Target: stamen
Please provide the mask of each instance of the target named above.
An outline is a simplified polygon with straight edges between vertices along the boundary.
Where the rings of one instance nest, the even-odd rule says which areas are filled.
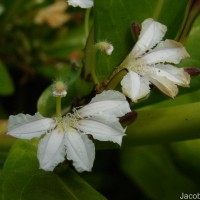
[[[74,116],[78,119],[83,119],[83,118],[79,113],[77,109],[77,108],[82,108],[80,107],[75,108],[73,108],[72,112],[73,110]]]

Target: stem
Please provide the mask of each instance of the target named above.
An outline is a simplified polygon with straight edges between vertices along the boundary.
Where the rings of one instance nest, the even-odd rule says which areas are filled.
[[[91,9],[89,8],[88,8],[85,13],[85,17],[84,22],[85,31],[86,39],[88,37],[89,31],[89,25],[90,13]]]
[[[115,89],[124,76],[127,74],[127,70],[125,69],[121,69],[123,70],[117,71],[119,72],[114,74],[116,75],[112,76],[112,77],[109,81],[105,88],[106,90]]]
[[[188,35],[192,25],[197,16],[199,15],[200,11],[200,0],[194,0],[192,5],[188,5],[191,6],[189,13],[189,15],[187,17],[185,25],[180,36],[179,41],[182,43],[184,43]]]
[[[90,63],[92,63],[91,70],[91,75],[93,80],[95,84],[95,85],[99,86],[99,81],[96,75],[96,58],[97,50],[94,46],[93,48],[92,46],[93,50],[91,58],[92,62]]]
[[[126,75],[128,71],[126,67],[127,66],[129,66],[130,61],[131,63],[132,57],[131,58],[130,53],[121,64],[117,67],[116,68],[111,75],[109,79],[108,85],[106,87],[107,91],[109,89],[114,89],[125,75]]]
[[[95,84],[95,85],[99,86],[99,82],[97,77],[96,74],[96,58],[97,50],[94,46],[94,27],[92,27],[88,37],[87,40],[85,49],[84,66],[83,73],[84,71],[84,79],[87,80],[88,76],[89,75],[91,74],[93,80]]]
[[[56,97],[56,116],[59,117],[61,116],[61,98],[63,97]]]

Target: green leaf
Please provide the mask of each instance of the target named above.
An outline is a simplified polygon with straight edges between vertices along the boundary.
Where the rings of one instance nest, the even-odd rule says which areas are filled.
[[[199,158],[200,152],[200,141],[199,139],[197,140],[192,140],[180,142],[175,142],[170,144],[169,148],[171,152],[173,159],[174,162],[179,170],[180,170],[195,181],[199,184],[200,184],[200,170],[199,172],[200,166],[200,156]]]
[[[9,95],[13,93],[14,91],[14,86],[11,78],[8,71],[7,70],[5,65],[0,61],[0,75],[1,73],[0,82],[0,95]]]
[[[160,145],[152,146],[131,147],[127,148],[123,151],[122,158],[121,162],[122,168],[126,174],[134,182],[152,199],[157,200],[175,200],[180,199],[180,196],[182,196],[182,193],[195,193],[199,191],[199,187],[188,178],[186,177],[177,170],[172,161],[170,155],[164,147]]]
[[[187,8],[190,3],[186,0],[181,1],[177,0],[141,0],[138,4],[138,0],[128,0],[124,1],[120,0],[106,0],[108,1],[96,0],[94,7],[94,19],[95,41],[99,41],[106,40],[112,43],[114,47],[114,53],[110,56],[105,55],[101,52],[98,53],[97,58],[97,63],[96,67],[97,75],[100,80],[108,79],[112,72],[114,68],[118,66],[125,58],[128,54],[132,48],[134,44],[131,33],[131,24],[134,22],[142,23],[143,20],[150,17],[155,19],[168,26],[168,30],[166,38],[175,38],[179,33],[182,28],[188,10]]]
[[[4,166],[1,176],[0,195],[0,199],[5,200],[42,200],[46,199],[51,200],[61,200],[65,199],[70,200],[80,200],[84,199],[93,200],[105,200],[105,198],[91,187],[74,172],[70,168],[66,169],[61,173],[58,169],[58,174],[52,172],[48,172],[38,169],[38,161],[36,155],[37,141],[32,141],[18,140],[13,146]]]
[[[196,138],[200,138],[199,124],[200,102],[196,103],[186,104],[183,105],[164,108],[154,109],[138,109],[138,116],[136,120],[128,127],[126,132],[128,136],[125,139],[126,143],[133,145],[157,143],[162,143],[181,140],[186,140]]]
[[[8,154],[8,152],[6,151],[1,151],[0,154],[0,170],[3,166],[5,161]]]
[[[195,90],[197,91],[192,91],[185,94],[179,95],[175,98],[174,99],[170,99],[172,98],[162,101],[152,104],[149,105],[140,109],[145,110],[143,109],[147,110],[159,108],[164,108],[168,107],[181,105],[184,104],[188,104],[198,102],[200,102],[200,90]]]

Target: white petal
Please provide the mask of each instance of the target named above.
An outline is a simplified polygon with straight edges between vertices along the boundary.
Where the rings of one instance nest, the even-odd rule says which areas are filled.
[[[181,86],[185,87],[189,87],[190,79],[190,75],[186,72],[185,72],[183,68],[174,67],[174,66],[168,64],[164,65],[162,64],[158,64],[160,65],[155,65],[154,69],[156,74],[156,75],[167,78],[168,79],[174,83]]]
[[[22,114],[14,115],[16,116],[11,115],[9,118],[8,123],[8,134],[15,137],[25,139],[31,139],[35,137],[39,137],[46,132],[46,131],[55,127],[54,120],[50,118],[46,118],[42,117],[39,113],[36,113],[34,116]]]
[[[85,133],[85,134],[89,134],[93,136],[95,140],[96,139],[102,141],[109,141],[120,144],[121,146],[122,138],[125,134],[124,133],[125,131],[119,122],[119,119],[114,116],[110,115],[101,115],[103,116],[98,116],[86,119],[83,119],[77,122],[77,126],[76,124],[77,129]]]
[[[65,152],[64,139],[64,135],[63,131],[56,128],[53,132],[49,133],[42,139],[38,145],[38,157],[40,165],[40,169],[42,169],[48,171],[53,171],[53,170],[59,163],[63,162],[65,158],[64,158],[66,153]]]
[[[148,50],[149,50],[153,47],[159,42],[161,41],[165,34],[167,30],[167,27],[164,25],[151,19],[146,19],[142,24],[142,28],[139,37],[139,39],[132,50],[131,53],[135,58],[140,56]]]
[[[128,103],[126,100],[125,96],[121,93],[117,91],[112,90],[108,90],[103,92],[102,93],[95,96],[88,105],[85,106],[78,110],[78,113],[83,117],[93,116],[102,113],[115,115],[116,117],[120,117],[131,111]]]
[[[169,96],[173,98],[177,95],[178,91],[178,87],[171,81],[168,79],[164,77],[156,76],[152,76],[149,78],[152,83],[160,90],[168,96]]]
[[[69,132],[65,135],[65,141],[67,157],[68,160],[72,160],[73,161],[73,165],[76,169],[78,172],[87,171],[91,171],[93,164],[95,156],[95,148],[93,143],[91,140],[90,141],[86,135],[80,135],[75,129],[71,128]]]
[[[68,0],[68,2],[67,0],[68,4],[74,7],[77,7],[78,6],[82,8],[89,8],[93,6],[93,0]]]
[[[189,55],[186,50],[182,45],[182,44],[173,40],[166,40],[159,43],[156,48],[153,49],[153,50],[146,54],[142,57],[136,61],[142,65],[145,64],[145,65],[149,64],[148,65],[159,63],[165,63],[165,62],[177,64],[183,59],[189,57]]]
[[[130,98],[133,102],[137,102],[140,99],[144,97],[150,92],[150,88],[149,85],[150,83],[147,78],[143,77],[141,77],[136,73],[132,71],[129,71],[126,76],[124,76],[121,82],[122,88],[123,93]]]

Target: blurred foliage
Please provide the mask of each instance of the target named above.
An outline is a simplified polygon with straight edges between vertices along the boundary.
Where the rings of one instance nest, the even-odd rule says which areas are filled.
[[[180,39],[185,45],[191,57],[180,63],[180,67],[200,67],[200,19],[197,15],[200,9],[200,0],[194,0],[142,0],[138,1],[134,0],[95,0],[91,15],[91,31],[87,39],[83,27],[85,10],[78,8],[69,7],[64,0],[33,0],[29,1],[21,0],[0,0],[0,22],[1,26],[0,39],[0,119],[7,119],[10,114],[15,114],[20,112],[32,114],[38,110],[43,116],[52,116],[55,112],[55,99],[52,95],[52,82],[60,78],[67,84],[68,94],[63,100],[63,114],[67,112],[74,106],[80,106],[88,102],[95,93],[95,86],[92,80],[91,72],[94,68],[102,89],[108,81],[113,71],[122,61],[132,48],[135,42],[131,33],[131,26],[133,22],[141,23],[145,19],[151,17],[168,26],[168,31],[165,38]],[[180,89],[180,95],[174,99],[170,99],[161,94],[157,89],[153,87],[151,94],[147,99],[131,106],[138,112],[138,117],[127,129],[127,136],[120,151],[115,145],[108,143],[98,143],[98,148],[92,173],[77,174],[72,169],[67,167],[71,163],[65,163],[57,167],[53,173],[45,172],[38,169],[38,163],[36,157],[36,149],[37,141],[18,141],[12,146],[15,140],[6,136],[6,121],[0,121],[0,199],[5,200],[22,199],[26,200],[47,199],[104,199],[127,200],[131,199],[144,200],[177,200],[182,193],[194,193],[199,191],[200,187],[199,179],[200,163],[200,156],[199,140],[192,140],[170,143],[168,142],[196,138],[200,138],[199,114],[200,104],[200,76],[192,78],[190,88]],[[93,50],[94,43],[105,39],[114,45],[114,53],[110,56]],[[123,70],[118,76],[111,80],[110,85],[116,85],[125,73]],[[158,145],[143,145],[161,143]],[[85,180],[93,186],[88,185]],[[100,192],[107,197],[102,196]]]
[[[7,116],[12,113],[22,112],[26,113],[27,112],[32,113],[36,112],[37,99],[44,89],[54,80],[65,77],[69,77],[72,79],[80,73],[82,53],[86,39],[84,34],[82,20],[83,22],[84,11],[79,9],[68,8],[68,5],[62,0],[55,1],[49,0],[42,1],[36,0],[32,1],[18,0],[14,2],[5,0],[0,2],[0,22],[1,26],[0,37],[0,57],[1,63],[0,68],[1,72],[0,87],[0,95],[9,97],[1,98],[0,105],[3,104]],[[65,78],[66,82],[68,82],[68,78]],[[14,89],[13,82],[15,86],[15,92]],[[0,116],[4,116],[0,112]]]

